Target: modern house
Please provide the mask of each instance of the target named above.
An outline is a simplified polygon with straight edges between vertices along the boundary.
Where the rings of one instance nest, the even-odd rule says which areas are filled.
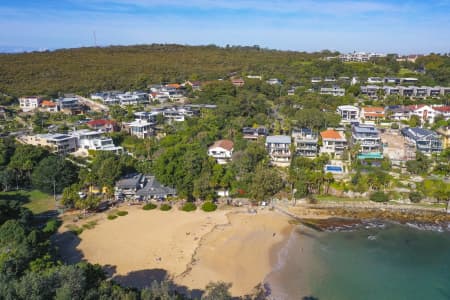
[[[365,120],[373,121],[377,121],[385,118],[385,111],[383,107],[363,107],[361,110],[361,118]]]
[[[299,129],[294,129],[292,133],[292,137],[294,140],[295,150],[297,155],[307,157],[316,157],[318,153],[318,135],[308,128],[303,128]]]
[[[135,136],[139,138],[145,138],[154,135],[154,127],[155,123],[152,123],[145,120],[135,120],[135,121],[128,123],[125,124],[125,128],[128,129],[129,134]]]
[[[268,135],[268,130],[264,127],[259,127],[255,128],[251,127],[244,127],[242,130],[243,136],[244,134],[243,138],[247,140],[257,140],[259,137]]]
[[[290,162],[291,154],[290,145],[291,147],[291,136],[278,135],[276,136],[267,136],[265,146],[268,153],[271,159],[271,161],[274,165],[283,166],[288,166]]]
[[[345,96],[345,89],[337,86],[332,86],[334,87],[322,87],[320,90],[320,94],[323,95],[341,96]]]
[[[343,123],[347,123],[358,122],[359,120],[359,108],[351,105],[341,105],[343,106],[338,106],[337,111],[337,113],[342,117],[341,122]]]
[[[216,159],[217,163],[220,164],[225,164],[231,161],[232,156],[234,148],[234,143],[230,140],[218,140],[220,141],[216,141],[213,145],[209,147],[208,151],[208,155]]]
[[[148,94],[143,92],[127,92],[123,94],[118,94],[117,97],[119,99],[120,105],[125,106],[130,105],[147,104],[149,103],[148,98]]]
[[[99,131],[93,131],[85,129],[81,130],[71,131],[69,134],[76,138],[77,142],[77,146],[79,149],[88,150],[105,151],[109,151],[118,154],[123,152],[123,148],[119,146],[115,146],[113,141],[111,138],[103,136],[103,132]]]
[[[115,187],[115,200],[143,200],[147,201],[153,199],[164,199],[170,196],[176,196],[176,190],[172,188],[162,185],[153,175],[135,174],[129,174],[116,182]]]
[[[336,157],[341,157],[345,150],[347,146],[347,141],[343,133],[341,132],[335,131],[337,130],[327,129],[329,130],[322,131],[320,134],[322,139],[322,143],[323,145],[320,150],[321,153],[326,153]]]
[[[32,111],[36,109],[40,106],[40,104],[42,101],[42,97],[36,96],[26,96],[28,97],[23,97],[19,98],[19,101],[20,107],[23,112],[27,112]]]
[[[387,106],[385,109],[386,115],[389,119],[398,121],[409,120],[410,116],[411,109],[407,107],[396,105],[392,106]]]
[[[58,103],[60,110],[74,115],[79,114],[83,112],[82,107],[77,96],[69,95],[65,96],[65,97],[58,99]]]
[[[361,94],[366,95],[371,99],[377,99],[378,97],[378,91],[379,91],[381,87],[373,85],[369,85],[365,86],[361,86],[360,88]]]
[[[428,154],[437,153],[442,151],[443,147],[442,140],[436,132],[422,128],[417,128],[419,127],[413,128],[407,127],[402,129],[401,128],[401,133],[407,142],[407,143],[416,147],[416,150]]]
[[[282,83],[283,82],[279,79],[275,78],[272,78],[268,80],[265,82],[271,85],[281,85]]]
[[[17,140],[22,143],[47,148],[53,153],[60,155],[66,155],[73,152],[77,151],[77,145],[76,138],[70,135],[64,134],[38,134],[34,135],[18,137]]]
[[[378,130],[374,126],[362,125],[352,125],[352,145],[359,144],[360,148],[359,153],[360,153],[359,157],[362,158],[370,157],[371,158],[382,158],[382,145],[380,135]]]

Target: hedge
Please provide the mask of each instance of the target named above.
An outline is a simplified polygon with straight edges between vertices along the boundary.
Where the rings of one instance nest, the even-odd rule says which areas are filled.
[[[158,206],[152,203],[147,203],[149,204],[145,204],[143,207],[144,210],[152,210],[156,208]]]
[[[167,204],[163,204],[160,206],[160,210],[164,211],[168,211],[172,208],[171,205]]]
[[[194,203],[190,202],[186,202],[182,207],[182,210],[187,212],[194,211],[198,208],[197,207]]]
[[[201,208],[202,208],[203,211],[207,212],[211,212],[216,210],[217,209],[217,205],[210,201],[208,201],[204,203]]]

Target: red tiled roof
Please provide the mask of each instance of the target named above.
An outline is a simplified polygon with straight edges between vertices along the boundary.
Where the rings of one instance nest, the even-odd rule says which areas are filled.
[[[320,133],[320,134],[323,139],[343,139],[343,136],[338,132],[334,130],[327,130]]]
[[[86,123],[90,126],[95,126],[93,127],[100,126],[104,126],[110,124],[110,125],[114,125],[115,123],[115,121],[109,120],[100,119],[96,120],[92,120]]]
[[[210,148],[220,147],[229,151],[233,150],[234,144],[231,140],[218,140],[220,141],[216,141]]]
[[[56,105],[57,104],[52,101],[48,100],[43,100],[41,104],[41,106],[46,107],[55,107]]]
[[[433,107],[434,110],[442,112],[450,112],[450,106],[442,106],[438,107]]]
[[[384,112],[384,108],[382,107],[363,107],[364,112],[375,112],[373,113],[378,112],[376,113],[380,112]]]

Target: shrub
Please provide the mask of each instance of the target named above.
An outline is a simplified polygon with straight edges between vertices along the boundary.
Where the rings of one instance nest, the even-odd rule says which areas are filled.
[[[117,216],[125,216],[129,213],[126,211],[118,211],[117,214]]]
[[[160,206],[160,210],[164,211],[168,211],[172,208],[171,205],[167,204],[163,204]]]
[[[197,209],[196,205],[194,203],[190,202],[187,202],[183,205],[182,210],[187,212],[194,211]]]
[[[415,191],[409,193],[409,198],[412,203],[419,203],[423,198],[423,197],[422,193]]]
[[[97,224],[97,222],[95,221],[90,221],[84,224],[83,225],[82,227],[85,229],[93,229]]]
[[[113,214],[111,214],[107,216],[108,221],[109,220],[113,220],[117,218],[117,215]]]
[[[217,205],[210,201],[208,201],[204,203],[201,208],[202,208],[203,211],[207,212],[211,212],[216,210],[217,209]]]
[[[71,224],[66,226],[68,229],[70,231],[76,235],[80,235],[83,231],[83,228],[81,228],[73,224]]]
[[[152,210],[156,208],[158,206],[152,203],[147,203],[149,204],[145,204],[143,207],[144,210]]]
[[[56,219],[52,219],[48,221],[47,222],[44,228],[43,227],[43,232],[49,234],[51,234],[56,233],[56,232],[61,224],[62,223],[60,220]]]
[[[370,200],[376,202],[387,202],[389,199],[388,195],[383,192],[379,191],[375,191],[377,192],[373,192],[370,196]]]

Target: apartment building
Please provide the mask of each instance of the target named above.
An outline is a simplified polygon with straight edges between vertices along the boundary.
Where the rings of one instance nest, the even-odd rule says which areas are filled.
[[[283,166],[288,166],[290,162],[291,154],[290,145],[291,147],[291,136],[278,135],[276,136],[267,136],[265,146],[268,153],[270,157],[271,161],[274,165]]]
[[[306,128],[302,128],[300,129],[294,129],[292,132],[292,137],[294,141],[296,155],[307,157],[316,157],[318,153],[318,134],[313,132],[312,129]]]
[[[378,130],[374,126],[364,125],[352,125],[352,139],[351,141],[353,145],[357,144],[360,145],[360,149],[359,154],[372,154],[376,156],[380,157],[382,152],[382,145],[380,135]]]

